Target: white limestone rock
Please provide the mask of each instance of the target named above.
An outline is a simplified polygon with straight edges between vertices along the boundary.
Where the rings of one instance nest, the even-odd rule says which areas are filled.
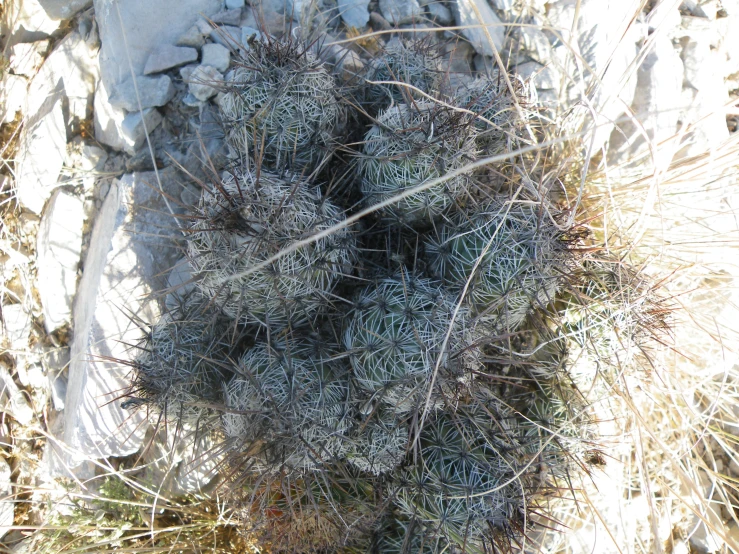
[[[154,51],[149,56],[144,68],[144,75],[162,72],[197,60],[198,56],[196,48],[168,45],[161,45]]]
[[[354,27],[360,29],[367,25],[369,21],[369,0],[338,0],[338,9],[342,20],[347,27]]]
[[[202,47],[202,57],[201,64],[207,66],[213,67],[221,73],[225,73],[228,69],[230,62],[230,53],[229,49],[219,44],[207,44]]]
[[[408,24],[414,22],[423,15],[423,10],[417,0],[379,0],[379,5],[380,11],[385,19],[392,24],[397,25]]]
[[[205,38],[208,33],[202,33],[197,25],[193,25],[184,32],[176,41],[176,45],[197,48],[201,48],[205,43]]]
[[[40,0],[6,0],[4,8],[5,14],[9,21],[15,22],[11,31],[8,43],[10,45],[22,42],[32,42],[46,38],[57,30],[60,26],[60,21],[49,16]]]
[[[445,26],[450,25],[453,21],[453,17],[449,8],[439,0],[428,3],[425,8],[428,10],[430,18],[440,25]]]
[[[93,0],[94,8],[101,41],[100,64],[101,76],[107,90],[112,91],[120,83],[134,75],[142,75],[149,54],[161,45],[174,44],[198,19],[201,13],[209,17],[222,9],[222,0],[179,0],[175,2],[164,0],[126,0],[125,4],[114,0]]]
[[[65,20],[69,19],[82,10],[92,5],[92,0],[38,0],[39,3],[50,18],[57,21]]]
[[[114,91],[109,95],[108,100],[112,106],[123,109],[129,112],[136,112],[142,109],[164,106],[175,95],[175,89],[169,76],[165,75],[155,77],[138,76],[134,79],[129,79],[115,87]]]
[[[200,101],[206,101],[212,97],[219,91],[215,88],[218,84],[223,82],[223,75],[212,66],[201,65],[194,69],[190,76],[189,83],[189,92]]]
[[[77,274],[82,247],[82,235],[85,216],[83,201],[79,196],[57,189],[52,196],[42,217],[37,238],[37,281],[36,286],[39,293],[45,320],[45,328],[49,334],[71,320],[71,311],[77,283]]]
[[[4,110],[4,123],[11,123],[15,118],[17,113],[23,110],[27,94],[28,81],[22,76],[5,73],[0,84],[0,105],[2,105]]]
[[[164,200],[164,196],[158,193],[157,174],[150,172],[129,174],[113,182],[95,223],[85,264],[85,268],[73,309],[75,326],[65,404],[64,439],[76,454],[68,461],[73,467],[85,457],[125,456],[137,451],[141,445],[147,428],[141,413],[124,411],[115,399],[129,386],[128,371],[125,365],[106,361],[110,358],[129,360],[136,354],[127,346],[138,343],[142,336],[139,324],[152,324],[160,314],[158,302],[152,297],[152,292],[163,289],[165,283],[162,277],[177,257],[174,239],[180,234]],[[175,197],[179,189],[172,167],[159,172],[164,192]]]
[[[457,0],[452,5],[452,11],[458,26],[471,26],[460,31],[480,55],[493,56],[495,50],[499,51],[504,47],[505,33],[505,28],[497,15],[485,0]]]
[[[225,25],[223,26],[214,28],[210,32],[210,37],[215,43],[231,49],[238,47],[240,44],[242,33],[242,28],[234,26]]]
[[[0,411],[8,414],[22,425],[28,425],[32,420],[34,416],[33,410],[29,404],[25,393],[18,388],[4,364],[0,363]],[[10,307],[6,306],[4,310]]]
[[[20,43],[11,47],[9,65],[14,74],[19,75],[23,75],[29,77],[33,77],[42,64],[49,47],[49,40],[43,40],[31,43]]]
[[[66,151],[67,136],[62,107],[62,93],[56,93],[47,100],[28,121],[22,132],[16,162],[17,197],[22,205],[35,213],[40,214],[48,197],[58,185],[58,178],[64,163]]]

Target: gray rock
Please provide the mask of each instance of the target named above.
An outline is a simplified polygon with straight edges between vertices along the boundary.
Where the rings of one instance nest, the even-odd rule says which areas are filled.
[[[15,118],[17,113],[23,110],[27,95],[28,81],[22,76],[5,73],[0,84],[0,103],[4,108],[4,123],[11,123]]]
[[[160,45],[148,58],[144,70],[145,75],[162,72],[172,68],[186,64],[197,60],[198,56],[196,48],[167,45]]]
[[[165,75],[154,77],[148,77],[140,76],[135,79],[129,79],[118,85],[108,99],[111,106],[134,112],[143,109],[162,106],[171,100],[175,93],[175,89],[169,76]]]
[[[57,21],[69,19],[82,10],[92,5],[92,0],[38,0],[39,3],[50,18]]]
[[[150,171],[155,169],[156,165],[156,159],[152,159],[151,153],[146,144],[130,158],[125,162],[126,171],[130,172],[143,171]]]
[[[193,25],[178,38],[176,42],[177,46],[183,46],[197,48],[201,48],[205,43],[205,34],[201,32],[198,26]]]
[[[60,26],[60,21],[49,16],[39,0],[6,0],[6,14],[13,14],[13,21],[14,25],[7,44],[12,45],[23,42],[33,42],[46,38],[57,30]]]
[[[460,31],[467,38],[478,53],[482,55],[493,56],[495,50],[499,51],[504,47],[505,29],[501,21],[485,0],[458,0],[452,4],[452,9],[457,25],[462,27],[471,26]]]
[[[99,73],[96,50],[90,47],[77,32],[71,32],[58,43],[29,85],[25,112],[26,116],[33,116],[52,95],[60,92],[64,98],[65,122],[70,129],[78,128],[80,123],[90,118],[92,111],[93,96]]]
[[[34,76],[36,72],[41,66],[49,47],[49,40],[44,40],[32,43],[20,43],[11,47],[9,65],[11,70],[17,75],[24,75],[30,77]]]
[[[346,54],[341,57],[336,68],[339,75],[343,81],[347,82],[357,78],[364,68],[364,64],[359,55],[351,50],[347,50]]]
[[[57,189],[49,201],[41,221],[37,238],[37,269],[38,273],[36,286],[39,293],[45,319],[45,327],[49,334],[71,320],[71,311],[77,283],[77,274],[82,247],[82,235],[85,216],[83,202],[79,196]]]
[[[97,140],[117,150],[124,151],[132,156],[142,145],[146,138],[146,131],[151,132],[162,122],[162,116],[155,108],[149,108],[141,112],[127,113],[123,110],[112,106],[108,101],[106,89],[101,81],[95,96],[95,107],[94,118],[95,136]]]
[[[255,28],[247,26],[241,26],[241,45],[248,48],[249,45],[252,40],[262,40],[263,36],[261,32]]]
[[[126,0],[125,7],[116,0],[94,0],[94,10],[101,40],[100,63],[101,76],[107,90],[112,91],[123,81],[131,78],[131,74],[141,75],[148,57],[159,45],[174,44],[199,18],[201,13],[210,16],[222,9],[223,0],[178,0],[174,2],[143,0]]]
[[[360,29],[367,25],[370,17],[368,8],[369,4],[369,0],[338,0],[338,9],[341,17],[347,27],[354,27]]]
[[[523,64],[519,64],[515,69],[515,73],[522,77],[525,80],[531,80],[538,90],[547,90],[558,89],[561,85],[561,77],[555,69],[550,66],[544,66],[536,62],[528,62]]]
[[[75,331],[72,346],[64,416],[64,440],[74,451],[68,461],[73,468],[84,457],[124,456],[137,451],[142,444],[147,427],[142,413],[124,411],[118,402],[112,400],[129,386],[125,365],[108,361],[112,359],[130,360],[133,353],[127,344],[136,344],[142,335],[138,324],[151,324],[159,317],[160,309],[151,292],[164,288],[163,275],[179,256],[174,245],[180,233],[166,203],[166,197],[158,192],[160,178],[164,193],[173,197],[180,193],[175,168],[167,168],[157,173],[128,174],[113,182],[94,225],[85,264],[85,268],[73,309]]]
[[[429,2],[426,6],[430,17],[439,24],[446,26],[451,24],[453,21],[453,17],[451,11],[445,4],[440,1]]]
[[[545,33],[538,28],[525,26],[520,28],[520,40],[525,53],[533,60],[545,65],[551,61],[552,57],[552,49],[549,41]]]
[[[67,379],[63,376],[54,377],[49,374],[48,378],[52,401],[53,408],[57,411],[63,411],[65,404],[65,400],[67,388]]]
[[[216,87],[223,82],[223,75],[213,67],[209,66],[199,65],[191,74],[189,82],[189,92],[196,98],[201,101],[206,101],[215,95],[218,91]]]
[[[240,8],[236,9],[228,9],[217,13],[213,15],[210,19],[212,22],[218,25],[222,25],[239,26],[241,21],[241,17],[242,13]]]
[[[515,5],[514,0],[491,0],[493,7],[501,11],[509,11],[513,9]]]
[[[245,0],[226,0],[225,4],[227,9],[240,9],[244,7],[245,5]]]
[[[669,31],[681,25],[681,18],[678,6],[673,3],[667,2],[658,2],[646,17],[646,22],[650,31],[660,29],[664,32]]]
[[[28,425],[32,420],[34,416],[33,410],[29,404],[25,393],[18,388],[13,379],[4,365],[0,362],[0,394],[3,398],[0,402],[0,411],[4,412],[10,415],[22,425]]]
[[[68,155],[67,166],[86,172],[91,172],[97,170],[102,170],[108,157],[107,152],[101,148],[97,146],[84,141],[80,136],[76,136],[67,146]]]
[[[16,162],[17,197],[21,204],[35,213],[40,214],[46,201],[53,189],[58,186],[58,178],[65,160],[67,136],[62,105],[62,96],[60,92],[48,98],[45,103],[27,123],[22,132]]]
[[[226,25],[210,30],[210,38],[216,43],[229,48],[233,49],[239,46],[241,41],[242,31],[241,27],[230,26]]]
[[[15,496],[11,479],[11,468],[5,459],[0,456],[0,540],[9,532],[13,525],[14,521],[14,511],[15,501],[13,500]]]
[[[222,73],[226,72],[230,63],[230,53],[229,49],[219,44],[208,44],[203,46],[201,64],[207,66],[213,67]]]
[[[400,25],[413,22],[423,15],[423,10],[417,0],[379,0],[379,9],[385,19],[389,22],[395,25]]]

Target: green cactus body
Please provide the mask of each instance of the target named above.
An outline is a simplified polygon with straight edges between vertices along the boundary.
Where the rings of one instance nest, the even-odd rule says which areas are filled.
[[[258,345],[249,350],[240,360],[239,372],[228,385],[225,393],[227,410],[222,419],[225,432],[237,449],[247,452],[265,471],[312,470],[342,454],[346,439],[345,434],[351,423],[348,394],[348,380],[338,372],[336,364],[312,355],[316,352],[309,343],[298,340],[294,344]]]
[[[512,94],[505,79],[496,70],[492,75],[478,78],[468,84],[463,85],[456,93],[458,103],[463,107],[472,111],[479,116],[475,120],[478,144],[485,155],[492,155],[518,148],[523,140],[524,127],[533,114],[532,108],[536,103],[536,89],[516,75],[509,76],[513,90]]]
[[[406,474],[404,485],[399,489],[397,503],[399,508],[407,517],[414,518],[423,524],[430,536],[441,537],[461,547],[465,545],[474,551],[496,530],[503,530],[523,505],[524,494],[519,483],[512,479],[515,472],[513,467],[499,452],[493,441],[493,423],[485,416],[459,411],[455,414],[441,414],[433,421],[428,423],[421,434],[421,461]]]
[[[513,206],[509,211],[505,205],[494,205],[470,216],[460,215],[442,227],[437,236],[427,243],[426,251],[430,266],[449,286],[460,291],[470,279],[468,299],[475,313],[486,318],[492,318],[498,328],[512,330],[518,328],[534,309],[545,306],[551,302],[560,287],[566,258],[565,245],[558,237],[561,233],[539,214],[537,207],[524,204]]]
[[[426,399],[429,384],[439,357],[441,371],[436,380],[440,391],[445,380],[454,379],[464,372],[465,365],[473,363],[469,357],[472,353],[464,349],[470,343],[467,325],[467,312],[463,309],[458,313],[446,349],[442,350],[443,342],[451,324],[455,306],[451,298],[434,282],[404,272],[398,276],[381,280],[360,293],[344,334],[344,344],[349,353],[354,372],[354,380],[361,389],[378,398],[396,413],[409,412]],[[438,393],[431,396],[439,402]]]
[[[227,142],[238,152],[248,155],[259,152],[263,155],[262,161],[280,170],[308,166],[317,161],[331,143],[341,115],[341,110],[336,96],[334,81],[330,74],[310,51],[298,51],[298,45],[273,40],[262,42],[256,41],[249,50],[246,59],[237,62],[237,67],[226,76],[225,91],[219,102],[227,127]]]
[[[196,222],[187,236],[189,260],[196,273],[196,284],[205,295],[213,298],[226,314],[246,324],[257,324],[274,330],[310,321],[330,299],[332,290],[342,275],[350,272],[356,250],[351,232],[342,229],[289,253],[283,255],[266,267],[241,275],[267,259],[281,252],[295,242],[342,222],[342,214],[332,203],[322,200],[319,188],[300,181],[290,182],[263,172],[258,178],[252,173],[226,173],[224,180],[213,190],[204,192],[199,205]]]
[[[232,347],[228,339],[232,338],[226,318],[208,309],[208,301],[196,294],[191,294],[181,301],[181,306],[166,313],[150,330],[139,347],[139,353],[133,363],[132,395],[172,421],[182,424],[198,424],[209,412],[203,405],[218,403],[222,400],[222,384],[230,377],[231,369],[226,360]]]
[[[407,426],[396,418],[395,414],[380,407],[377,414],[369,420],[357,426],[351,438],[351,444],[347,453],[347,460],[359,470],[374,475],[381,475],[396,469],[405,456],[409,436]]]
[[[366,135],[359,167],[361,178],[361,191],[368,206],[391,199],[397,195],[433,179],[439,178],[452,171],[463,167],[476,159],[475,133],[467,115],[452,111],[429,102],[417,102],[412,105],[402,104],[390,107],[378,117],[378,121]],[[467,193],[469,175],[462,174],[397,201],[382,210],[383,214],[409,224],[424,223],[438,216],[453,205],[457,199]]]
[[[387,84],[370,84],[368,91],[369,100],[378,106],[385,107],[393,103],[403,103],[412,98],[419,99],[423,97],[419,92],[403,85],[409,84],[427,94],[439,93],[443,87],[445,76],[441,63],[439,54],[428,40],[415,40],[394,39],[387,44],[383,53],[372,61],[368,73],[368,80],[378,82],[397,82],[402,84],[397,85]]]

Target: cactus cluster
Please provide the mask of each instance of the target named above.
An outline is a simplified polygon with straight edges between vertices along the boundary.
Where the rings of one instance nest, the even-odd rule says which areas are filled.
[[[247,46],[223,86],[219,100],[228,141],[237,154],[204,191],[185,233],[196,298],[153,326],[134,365],[133,398],[171,419],[200,417],[198,404],[217,414],[213,432],[226,456],[222,470],[232,501],[241,503],[254,532],[275,552],[503,552],[529,529],[531,510],[544,509],[544,499],[568,487],[571,474],[599,459],[588,394],[572,371],[571,351],[586,350],[599,359],[619,358],[616,345],[642,348],[649,331],[664,320],[646,280],[625,264],[601,260],[592,238],[571,222],[569,206],[530,181],[545,178],[537,167],[496,166],[486,173],[465,170],[472,161],[516,144],[534,111],[522,80],[499,75],[478,80],[454,92],[430,43],[394,42],[370,65],[363,90],[342,90],[309,47],[290,34],[281,40],[266,37]],[[355,160],[341,156],[304,172],[336,140],[337,122],[344,110],[353,118],[358,144],[345,137],[344,151],[354,149]],[[359,211],[384,202],[379,215]],[[376,85],[379,80],[399,81],[402,85]],[[403,82],[426,94],[409,93]]]

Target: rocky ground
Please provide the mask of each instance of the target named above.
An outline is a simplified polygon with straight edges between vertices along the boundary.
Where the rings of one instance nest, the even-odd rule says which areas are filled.
[[[18,549],[25,532],[11,527],[41,524],[43,506],[26,506],[28,488],[49,486],[63,478],[88,479],[100,472],[100,461],[136,455],[155,432],[141,414],[125,411],[117,399],[127,387],[127,367],[110,359],[128,359],[140,335],[139,322],[155,321],[165,297],[158,292],[185,282],[177,217],[199,198],[193,179],[201,176],[204,161],[224,154],[217,114],[217,89],[210,85],[224,78],[233,56],[255,36],[319,28],[327,59],[340,79],[352,81],[370,60],[375,40],[392,40],[392,30],[431,33],[443,43],[449,70],[458,81],[503,63],[533,84],[550,117],[564,127],[584,130],[591,158],[612,179],[665,167],[673,159],[712,152],[739,128],[739,113],[732,106],[739,93],[739,0],[668,0],[644,3],[634,0],[455,0],[251,0],[127,0],[8,0],[3,9],[0,110],[3,121],[0,184],[4,220],[0,229],[0,294],[5,352],[0,357],[0,379],[4,383],[0,429],[0,488],[6,497],[0,504],[0,534],[8,547]],[[141,461],[142,477],[170,495],[204,492],[213,480],[212,464],[196,464],[202,445],[172,448],[161,436]],[[675,543],[672,552],[713,552],[730,547],[732,534],[707,532],[698,521],[684,542]],[[737,479],[739,465],[724,456],[720,463]],[[655,143],[673,146],[651,157]],[[373,39],[351,40],[374,31]],[[729,192],[719,201],[731,202]]]

